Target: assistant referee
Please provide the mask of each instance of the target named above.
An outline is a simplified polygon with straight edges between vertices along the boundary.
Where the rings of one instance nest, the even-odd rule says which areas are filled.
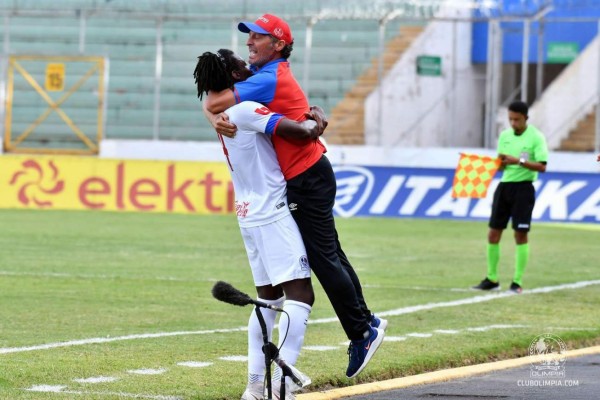
[[[501,161],[502,178],[494,194],[489,226],[487,250],[487,277],[472,289],[485,290],[497,290],[501,288],[498,277],[498,266],[500,258],[500,242],[502,234],[511,218],[516,245],[515,268],[513,279],[509,289],[516,293],[522,293],[522,279],[529,257],[530,252],[528,238],[535,201],[535,191],[533,183],[537,178],[539,172],[545,172],[547,163],[548,151],[545,138],[541,132],[533,126],[527,124],[528,114],[528,105],[520,100],[510,104],[508,114],[511,128],[501,132],[498,142],[498,155]]]

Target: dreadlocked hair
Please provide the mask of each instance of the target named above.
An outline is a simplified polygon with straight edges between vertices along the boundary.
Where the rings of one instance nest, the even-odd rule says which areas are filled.
[[[210,52],[206,52],[199,56],[194,72],[194,76],[197,87],[197,95],[201,100],[204,93],[211,91],[220,91],[232,87],[234,82],[232,76],[232,72],[234,64],[232,59],[233,52],[226,49],[219,49],[216,54]]]

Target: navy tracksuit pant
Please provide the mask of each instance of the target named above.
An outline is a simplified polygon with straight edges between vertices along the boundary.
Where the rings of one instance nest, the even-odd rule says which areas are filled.
[[[339,242],[333,215],[333,208],[336,192],[336,181],[332,167],[327,157],[322,156],[320,160],[303,173],[287,181],[287,191],[288,205],[301,233],[305,245],[310,266],[326,293],[336,313],[347,336],[351,340],[362,340],[364,332],[368,330],[371,313],[364,300],[359,279],[343,251]]]

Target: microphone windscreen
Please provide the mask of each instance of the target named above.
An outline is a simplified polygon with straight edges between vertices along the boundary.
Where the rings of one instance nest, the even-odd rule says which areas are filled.
[[[252,300],[248,295],[238,290],[228,283],[222,281],[218,281],[212,288],[212,295],[218,300],[234,305],[243,306],[251,304]]]

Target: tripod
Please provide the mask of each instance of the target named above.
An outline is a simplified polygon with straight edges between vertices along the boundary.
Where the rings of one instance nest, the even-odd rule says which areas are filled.
[[[295,384],[301,387],[308,385],[311,380],[293,367],[286,364],[284,360],[279,357],[279,349],[271,342],[269,340],[265,321],[259,306],[257,304],[255,311],[260,324],[263,338],[263,345],[262,349],[265,356],[265,368],[267,395],[267,399],[272,400],[272,394],[271,363],[274,362],[281,368],[282,372],[280,388],[280,400],[285,400],[286,384],[286,377],[289,376]]]

